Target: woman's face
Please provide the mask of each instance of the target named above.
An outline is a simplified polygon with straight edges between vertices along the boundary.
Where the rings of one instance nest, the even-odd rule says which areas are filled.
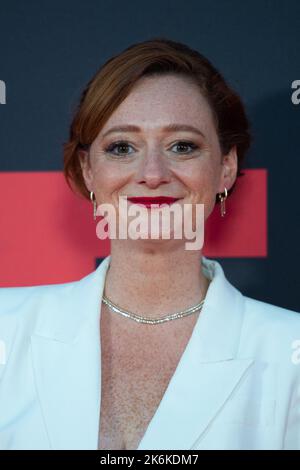
[[[210,107],[195,84],[187,79],[174,75],[145,77],[140,80],[128,96],[113,113],[91,145],[89,159],[85,156],[82,162],[83,175],[88,189],[95,193],[97,204],[112,203],[118,215],[119,196],[136,197],[167,196],[180,198],[179,203],[204,204],[204,216],[205,220],[213,210],[216,194],[230,188],[233,184],[237,174],[237,158],[235,148],[227,155],[222,155]],[[116,131],[112,128],[122,128],[135,125],[136,130],[130,129]],[[196,129],[187,129],[188,125]]]

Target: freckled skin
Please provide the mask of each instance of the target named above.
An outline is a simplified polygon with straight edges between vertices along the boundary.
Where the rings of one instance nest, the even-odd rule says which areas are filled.
[[[102,392],[101,415],[101,426],[99,434],[99,449],[104,450],[122,449],[136,450],[145,433],[147,428],[159,405],[189,340],[190,331],[199,315],[184,318],[185,325],[181,325],[184,329],[184,334],[178,335],[178,329],[169,330],[167,341],[165,332],[157,330],[153,335],[153,327],[150,335],[132,328],[132,334],[115,331],[111,315],[106,306],[103,306],[101,315],[104,320],[102,330]],[[124,318],[124,324],[131,321]],[[190,325],[189,330],[186,325]]]
[[[88,189],[95,192],[97,203],[113,203],[118,217],[118,199],[120,195],[135,196],[167,195],[182,197],[181,203],[204,203],[206,219],[213,210],[216,194],[232,186],[236,177],[237,166],[235,148],[226,156],[221,155],[218,138],[209,105],[196,86],[189,81],[175,76],[145,78],[138,82],[129,95],[112,114],[92,144],[90,151],[90,161],[86,158],[82,161],[83,173]],[[113,240],[111,242],[111,263],[106,282],[106,292],[107,296],[126,309],[134,311],[143,311],[146,316],[159,316],[162,310],[175,311],[199,300],[199,292],[204,293],[206,280],[199,270],[201,254],[200,250],[185,250],[185,239],[157,240]],[[130,157],[113,157],[105,151],[108,145],[119,140],[127,140],[132,147]],[[204,134],[205,138],[189,132],[163,133],[161,128],[172,123],[178,123],[195,126]],[[190,140],[201,148],[183,159],[174,148],[175,141]],[[133,124],[142,128],[142,133],[117,133],[103,138],[104,134],[113,126]]]
[[[224,191],[224,185],[228,188],[233,184],[235,177],[234,170],[225,180],[222,174],[221,155],[220,148],[210,108],[206,100],[200,93],[197,87],[189,81],[173,76],[154,78],[145,78],[139,82],[131,93],[112,115],[93,143],[90,151],[91,169],[85,173],[87,185],[95,192],[97,202],[111,202],[118,208],[118,194],[144,194],[151,195],[149,188],[155,189],[154,193],[158,195],[160,189],[168,194],[177,194],[186,196],[185,202],[205,203],[206,209],[206,219],[210,213],[214,205],[216,193]],[[180,162],[171,158],[164,158],[163,149],[169,145],[163,145],[160,136],[160,128],[173,122],[177,122],[193,125],[201,130],[206,137],[206,141],[201,141],[192,134],[180,133],[171,136],[165,143],[174,141],[180,138],[194,138],[195,143],[201,143],[202,149],[198,153],[198,157],[186,159]],[[139,146],[138,157],[126,162],[109,159],[102,150],[105,144],[118,139],[128,139]],[[131,134],[115,134],[103,140],[102,136],[112,126],[133,123],[143,128],[144,132],[141,138],[135,137]],[[142,179],[148,182],[147,188],[137,188]],[[227,161],[228,166],[234,166],[234,162]],[[168,188],[164,187],[168,181]]]
[[[89,159],[87,153],[83,153],[82,168],[87,188],[95,193],[97,204],[109,203],[114,205],[118,217],[118,196],[170,196],[182,198],[181,203],[204,204],[206,221],[213,209],[217,193],[230,189],[236,179],[237,167],[237,157],[235,147],[226,155],[222,155],[210,107],[194,83],[181,77],[169,75],[161,77],[146,77],[139,81],[129,95],[112,114],[91,145]],[[101,317],[102,343],[103,350],[102,363],[103,368],[100,444],[104,448],[136,448],[156,410],[190,337],[198,314],[159,325],[141,325],[118,315],[114,315],[102,305],[105,314]],[[113,302],[125,309],[152,318],[179,311],[196,304],[205,297],[209,282],[199,268],[202,254],[201,250],[185,250],[186,239],[168,240],[111,240],[111,262],[106,276],[104,293]],[[164,133],[163,127],[175,123],[196,126],[205,136],[183,131]],[[129,156],[113,155],[107,152],[107,147],[117,141],[127,141]],[[103,137],[110,128],[129,124],[140,126],[141,133],[116,133]],[[199,148],[182,156],[175,144],[184,141],[194,142]]]

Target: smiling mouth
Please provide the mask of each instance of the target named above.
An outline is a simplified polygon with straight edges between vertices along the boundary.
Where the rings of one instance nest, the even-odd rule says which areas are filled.
[[[144,206],[147,208],[152,208],[153,204],[156,208],[157,206],[159,207],[166,204],[170,205],[179,200],[181,198],[168,197],[164,196],[161,196],[157,197],[132,197],[128,198],[129,201],[136,204]]]

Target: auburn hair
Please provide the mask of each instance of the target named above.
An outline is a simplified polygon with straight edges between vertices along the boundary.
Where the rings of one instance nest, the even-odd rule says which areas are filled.
[[[146,76],[156,75],[175,74],[192,79],[208,102],[211,108],[222,154],[226,155],[234,145],[237,149],[238,165],[237,177],[243,175],[241,169],[244,158],[252,140],[249,130],[249,122],[242,102],[238,94],[230,88],[221,74],[203,55],[185,44],[164,38],[158,37],[131,45],[121,52],[106,61],[87,84],[82,93],[71,123],[69,133],[69,140],[63,144],[64,164],[64,174],[71,189],[79,191],[84,197],[89,198],[89,192],[86,187],[82,173],[79,156],[79,150],[88,149],[114,111],[129,94],[139,79]],[[236,181],[228,193],[232,192]]]

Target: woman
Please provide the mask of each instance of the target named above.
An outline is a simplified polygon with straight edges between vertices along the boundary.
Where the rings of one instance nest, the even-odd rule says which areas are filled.
[[[300,335],[300,318],[297,313],[246,297],[228,282],[219,263],[204,257],[199,249],[186,249],[186,237],[176,238],[172,227],[169,239],[162,238],[162,225],[158,222],[159,237],[117,237],[111,239],[111,253],[94,272],[76,282],[46,286],[0,289],[0,330],[7,357],[3,362],[0,392],[0,448],[8,449],[300,449],[300,408],[299,369],[293,360],[293,346]],[[164,207],[193,207],[189,214],[194,229],[197,223],[195,208],[201,205],[205,222],[217,202],[223,217],[226,212],[225,204],[240,174],[241,164],[250,143],[248,123],[242,103],[207,59],[187,46],[170,40],[155,38],[132,46],[107,62],[98,72],[85,89],[71,126],[70,137],[64,148],[65,174],[69,183],[93,201],[94,215],[101,204],[107,204],[115,210],[118,225],[126,219],[119,198],[132,199],[128,207],[140,207],[144,218],[159,210],[150,203],[168,202]]]

